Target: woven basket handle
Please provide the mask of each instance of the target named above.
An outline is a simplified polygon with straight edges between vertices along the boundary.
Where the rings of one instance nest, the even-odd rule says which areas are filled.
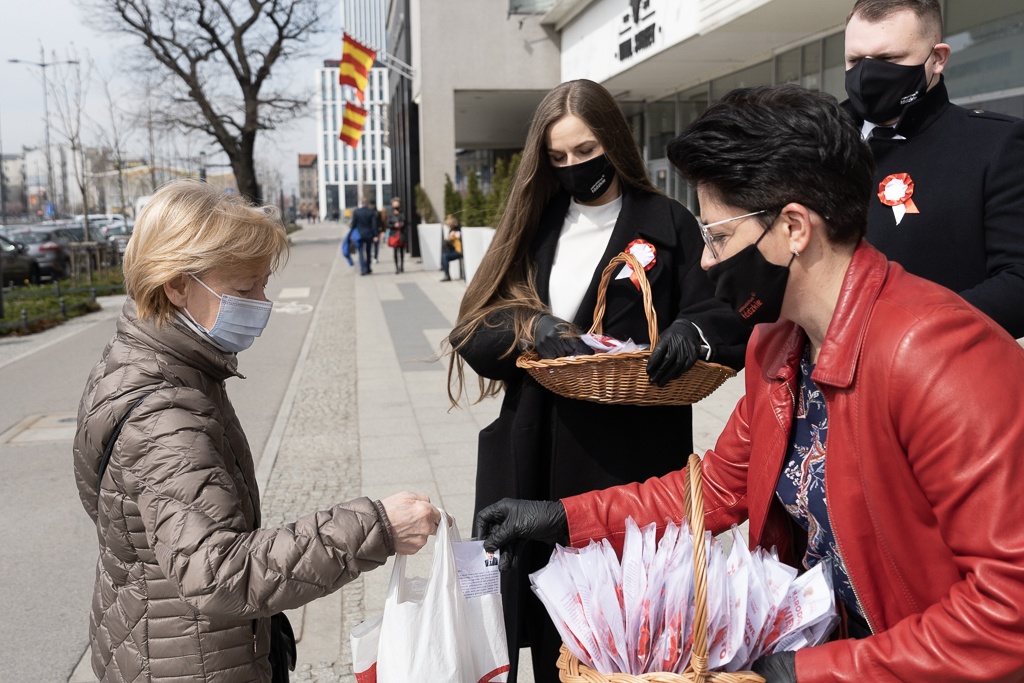
[[[687,469],[687,484],[684,501],[694,544],[694,564],[695,610],[693,625],[693,644],[691,656],[690,667],[698,680],[706,680],[708,672],[707,579],[707,562],[704,538],[705,534],[701,460],[696,454],[690,454]]]
[[[612,274],[619,264],[628,264],[636,275],[641,291],[645,313],[647,317],[650,348],[654,348],[658,341],[658,335],[657,314],[653,307],[651,291],[644,269],[634,255],[627,252],[622,252],[614,257],[603,271],[597,294],[597,299],[590,334],[601,334],[603,330],[603,320],[606,304],[606,293]]]

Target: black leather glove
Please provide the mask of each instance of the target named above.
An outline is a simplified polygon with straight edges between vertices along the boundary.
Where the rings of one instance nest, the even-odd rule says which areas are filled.
[[[578,332],[573,324],[565,320],[549,314],[539,314],[535,319],[533,329],[534,349],[539,356],[544,359],[550,359],[578,355],[590,355],[594,352],[578,337]]]
[[[678,319],[662,332],[648,360],[647,371],[650,383],[663,387],[670,381],[678,377],[691,368],[697,360],[704,357],[701,347],[703,342],[696,326],[687,319]]]
[[[787,651],[764,656],[755,661],[752,666],[753,671],[765,678],[766,683],[797,683],[795,664],[795,652]]]
[[[532,540],[550,543],[568,543],[569,533],[565,508],[561,502],[522,500],[505,498],[479,512],[474,522],[473,537],[485,539],[484,548],[488,551],[501,550],[500,569],[504,571],[515,564],[517,552],[524,541]]]

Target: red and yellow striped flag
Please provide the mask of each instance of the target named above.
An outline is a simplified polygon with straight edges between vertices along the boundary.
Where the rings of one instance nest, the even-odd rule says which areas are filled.
[[[365,122],[368,112],[352,103],[345,103],[341,130],[339,134],[339,139],[351,147],[355,148],[359,143],[362,136]]]
[[[345,32],[343,38],[343,53],[339,70],[339,84],[352,86],[356,91],[356,96],[361,104],[364,100],[364,92],[367,86],[369,72],[374,63],[376,52],[358,42]]]

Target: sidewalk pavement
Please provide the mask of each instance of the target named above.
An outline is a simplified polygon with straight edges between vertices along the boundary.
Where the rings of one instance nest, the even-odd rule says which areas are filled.
[[[465,286],[462,281],[440,282],[440,272],[424,272],[416,259],[406,259],[406,273],[394,275],[389,250],[383,249],[372,276],[360,277],[357,269],[347,265],[336,248],[334,260],[268,445],[256,465],[263,498],[264,526],[280,525],[315,510],[362,495],[377,499],[405,489],[424,493],[455,517],[464,538],[471,534],[477,433],[497,416],[497,398],[451,410],[446,387],[447,360],[440,356],[440,344],[452,327]],[[326,683],[353,682],[348,632],[364,619],[382,611],[393,560],[332,594],[288,614],[297,634],[299,663],[291,680]],[[734,378],[694,410],[694,440],[699,453],[713,444],[742,391],[742,381]],[[412,575],[427,576],[431,545],[408,563]],[[533,683],[528,654],[523,653],[520,680]],[[292,239],[324,239],[320,229],[297,232]],[[68,682],[91,681],[85,661]],[[476,377],[468,372],[467,387],[476,388]]]

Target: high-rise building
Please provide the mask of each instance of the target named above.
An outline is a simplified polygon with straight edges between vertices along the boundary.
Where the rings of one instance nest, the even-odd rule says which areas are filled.
[[[387,2],[383,0],[342,0],[341,4],[342,14],[342,26],[344,31],[363,44],[378,51],[383,51],[385,47],[387,12]]]
[[[362,106],[368,112],[361,141],[354,149],[338,139],[345,101],[357,102],[353,88],[338,85],[339,60],[325,60],[323,68],[317,69],[315,75],[320,106],[317,115],[317,142],[319,215],[323,218],[345,217],[348,212],[359,206],[361,194],[370,194],[378,208],[388,203],[392,195],[391,172],[391,154],[387,132],[387,109],[389,100],[388,69],[375,65],[371,70]],[[385,50],[385,25],[387,9],[385,0],[342,0],[342,29],[363,44],[380,52]]]

